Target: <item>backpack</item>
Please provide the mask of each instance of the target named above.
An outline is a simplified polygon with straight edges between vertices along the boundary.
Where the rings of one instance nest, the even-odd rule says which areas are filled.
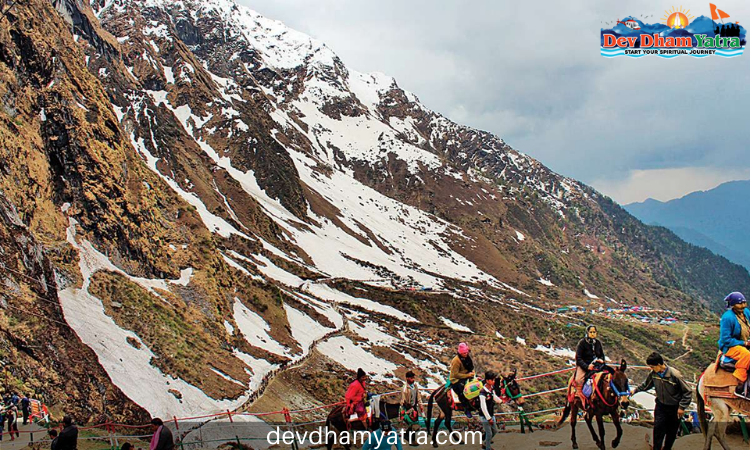
[[[582,389],[582,393],[584,397],[589,398],[592,396],[593,392],[593,379],[589,378],[584,385]]]
[[[478,379],[474,378],[474,379],[466,383],[464,390],[464,395],[467,400],[472,400],[477,397],[480,393],[483,387],[483,383]]]

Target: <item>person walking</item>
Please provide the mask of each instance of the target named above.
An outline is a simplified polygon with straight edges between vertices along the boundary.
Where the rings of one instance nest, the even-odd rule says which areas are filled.
[[[152,429],[154,432],[150,443],[149,450],[174,450],[174,442],[172,432],[164,424],[161,418],[155,418],[151,420]]]
[[[23,425],[27,425],[30,414],[30,410],[31,400],[30,401],[31,394],[26,394],[20,401],[23,418]]]
[[[418,445],[413,442],[414,435],[419,428],[419,418],[422,412],[420,389],[415,380],[415,373],[410,370],[405,374],[406,382],[402,390],[401,401],[401,407],[403,411],[403,421],[407,424],[408,436],[407,440],[412,447]]]
[[[659,353],[654,352],[645,360],[651,371],[644,382],[633,390],[633,394],[646,391],[654,388],[656,393],[656,401],[654,413],[653,444],[653,450],[671,450],[676,439],[681,419],[692,400],[692,392],[685,382],[679,371],[666,365],[663,358]]]
[[[58,436],[57,449],[55,450],[77,450],[78,429],[70,415],[66,415],[63,419],[63,429]]]
[[[484,450],[491,450],[491,441],[498,431],[495,423],[494,412],[495,403],[502,403],[502,401],[494,392],[494,386],[497,376],[494,371],[489,371],[485,373],[484,385],[479,395],[480,403],[480,409],[481,413],[480,418],[484,431]]]
[[[1,440],[2,442],[4,433],[6,416],[5,407],[4,405],[0,405],[0,442]]]
[[[380,427],[369,434],[367,441],[363,445],[362,450],[392,450],[395,445],[396,450],[404,450],[398,433],[394,430],[391,422],[386,419],[381,419]]]
[[[54,429],[50,429],[48,432],[49,436],[51,440],[50,446],[50,450],[59,450],[58,441],[58,431]]]
[[[10,440],[14,441],[16,437],[20,437],[17,422],[18,410],[16,406],[12,403],[6,407],[6,419],[8,423],[8,427],[7,429],[10,435]]]

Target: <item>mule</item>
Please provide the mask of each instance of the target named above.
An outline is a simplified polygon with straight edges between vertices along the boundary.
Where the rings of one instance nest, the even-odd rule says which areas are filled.
[[[371,423],[366,423],[361,420],[350,420],[345,411],[345,405],[339,404],[332,409],[328,415],[325,423],[327,430],[335,429],[337,432],[337,442],[341,442],[340,436],[343,432],[354,431],[371,431],[379,428],[380,417],[372,418]],[[393,420],[398,419],[401,406],[400,404],[388,403],[381,395],[379,402],[380,412],[385,415],[388,420]],[[326,433],[326,446],[327,450],[332,450],[333,444]],[[347,450],[351,450],[351,445],[341,445]]]
[[[441,423],[444,421],[447,429],[449,433],[453,433],[452,424],[452,417],[453,411],[449,395],[452,395],[449,388],[442,386],[431,393],[428,401],[428,405],[426,415],[426,423],[427,433],[429,436],[431,425],[433,402],[437,405],[440,411],[438,417],[435,422],[432,437],[432,446],[437,448],[438,446],[436,437]],[[513,402],[520,406],[525,402],[516,378],[517,371],[514,369],[510,375],[501,378],[495,383],[494,390],[495,394],[502,400],[504,404]],[[457,411],[463,411],[463,406],[459,404],[455,404]]]
[[[701,429],[705,439],[704,450],[710,450],[714,435],[723,449],[729,450],[730,448],[726,440],[726,428],[728,423],[732,421],[731,413],[735,412],[745,415],[750,415],[750,401],[739,398],[729,398],[736,385],[737,384],[727,387],[723,395],[728,398],[717,397],[723,394],[717,389],[712,389],[714,395],[708,395],[705,379],[706,375],[710,371],[718,371],[713,363],[701,376],[696,387],[696,394],[698,414]],[[714,417],[710,423],[707,418],[706,408],[709,404]],[[740,382],[735,379],[736,383]]]
[[[596,445],[601,450],[606,448],[603,416],[610,415],[617,432],[615,439],[610,443],[614,449],[619,446],[623,432],[620,422],[620,408],[627,409],[629,405],[630,390],[628,378],[626,374],[627,364],[623,358],[619,368],[615,370],[607,366],[604,371],[599,373],[594,384],[593,392],[586,408],[582,403],[580,396],[576,395],[572,403],[567,400],[562,416],[557,423],[558,427],[562,425],[570,414],[572,449],[578,449],[575,429],[579,410],[584,410],[584,418]],[[596,418],[599,434],[594,430],[592,422]]]

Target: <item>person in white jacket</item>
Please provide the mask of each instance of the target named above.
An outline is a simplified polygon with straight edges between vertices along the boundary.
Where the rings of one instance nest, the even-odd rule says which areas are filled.
[[[480,419],[483,425],[485,437],[484,444],[484,450],[491,450],[491,441],[497,432],[494,416],[494,409],[495,403],[502,403],[502,401],[494,392],[494,385],[496,381],[497,375],[494,371],[489,371],[485,373],[484,386],[479,395],[481,416]]]

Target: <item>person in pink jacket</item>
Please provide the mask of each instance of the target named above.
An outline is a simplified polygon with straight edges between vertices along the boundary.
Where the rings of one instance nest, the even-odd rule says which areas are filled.
[[[357,372],[357,378],[348,386],[345,396],[346,414],[349,416],[356,413],[359,418],[362,419],[366,416],[365,402],[366,398],[366,390],[367,374],[360,367]]]

